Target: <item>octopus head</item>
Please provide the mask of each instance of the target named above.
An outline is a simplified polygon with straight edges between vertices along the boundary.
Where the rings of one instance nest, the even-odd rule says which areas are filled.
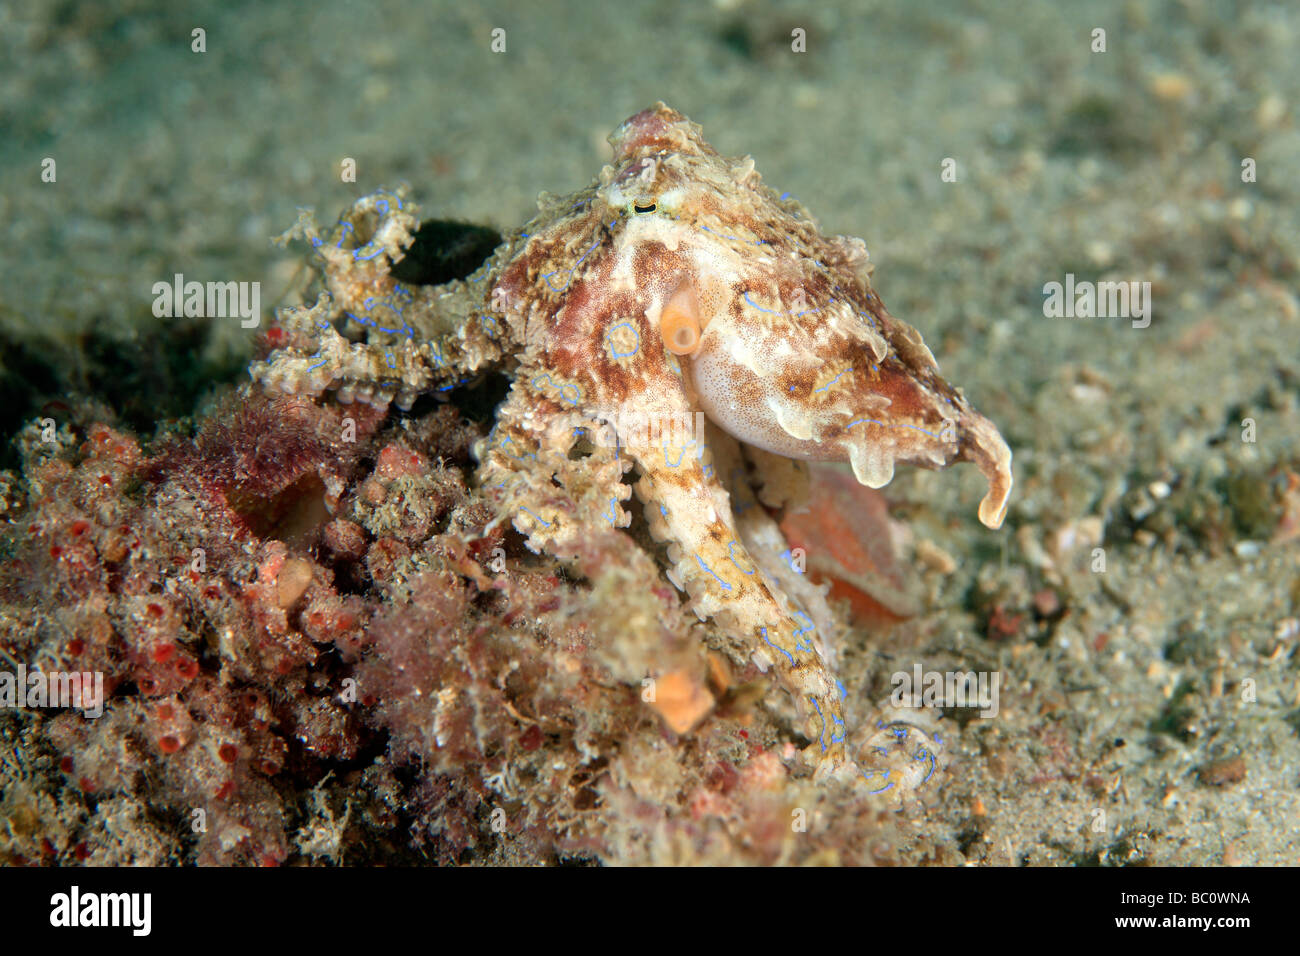
[[[806,212],[762,184],[751,158],[722,158],[704,142],[698,126],[661,104],[629,118],[611,137],[615,162],[603,172],[600,195],[608,207],[626,212],[615,274],[647,300],[646,318],[659,329],[665,349],[677,357],[690,398],[716,425],[743,442],[796,459],[848,461],[859,481],[876,489],[890,482],[897,462],[938,469],[965,460],[977,465],[990,484],[978,511],[982,522],[993,529],[1002,524],[1012,484],[1011,452],[995,427],[942,378],[933,356],[916,330],[888,313],[870,286],[866,247],[859,239],[822,236]]]

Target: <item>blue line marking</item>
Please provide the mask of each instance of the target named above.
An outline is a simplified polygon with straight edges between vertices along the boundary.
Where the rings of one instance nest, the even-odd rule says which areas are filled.
[[[729,544],[728,548],[729,552],[729,558],[734,565],[745,574],[750,575],[755,574],[755,569],[751,568],[747,570],[740,566],[735,560],[734,549],[737,543],[734,539]]]
[[[527,508],[522,508],[520,512],[525,512],[533,517],[545,527],[551,527],[551,522],[548,522]]]
[[[792,667],[796,663],[794,658],[789,652],[772,642],[767,636],[767,627],[760,627],[760,633],[764,641],[771,647],[779,651],[786,656]]]
[[[742,293],[742,297],[746,303],[756,310],[770,314],[778,315],[781,314],[779,311],[769,310],[762,307],[753,302],[749,297],[747,292]]]
[[[936,763],[934,755],[922,747],[918,752],[916,756],[916,760],[923,760],[927,758],[930,760],[930,766],[924,778],[916,785],[919,787],[923,785],[928,781],[935,771]]]
[[[695,557],[701,568],[717,580],[724,590],[731,591],[732,587],[715,573],[702,559],[697,552]]]
[[[859,768],[864,778],[870,782],[870,777],[882,773],[882,780],[888,780],[891,770],[879,771],[866,771]],[[888,785],[878,790],[869,791],[872,795],[876,795],[885,792],[893,787],[893,783],[889,783]]]
[[[847,368],[843,370],[825,385],[812,391],[815,393],[822,392],[828,390],[833,385],[845,374],[851,370]],[[793,391],[793,386],[791,386],[791,387]]]
[[[827,750],[825,739],[825,733],[826,723],[824,715],[823,715],[815,697],[810,696],[809,699],[812,703],[818,715],[821,720],[822,726],[819,737],[819,741],[823,752]]]

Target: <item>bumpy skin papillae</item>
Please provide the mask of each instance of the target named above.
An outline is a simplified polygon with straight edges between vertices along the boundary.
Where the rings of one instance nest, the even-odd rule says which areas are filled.
[[[394,401],[406,408],[418,393],[449,390],[480,371],[498,365],[518,347],[517,339],[490,306],[491,282],[525,240],[517,237],[499,247],[491,260],[470,277],[437,286],[420,286],[397,282],[389,273],[392,262],[403,257],[419,224],[416,206],[408,201],[404,190],[376,192],[359,200],[325,236],[307,212],[284,238],[302,238],[312,243],[323,288],[314,305],[279,309],[277,325],[294,338],[293,346],[276,350],[267,361],[252,363],[250,374],[270,389],[315,396],[331,389],[342,402],[357,400],[382,405]]]
[[[898,461],[934,468],[971,460],[990,481],[978,515],[988,527],[1000,526],[1011,486],[1010,452],[995,428],[943,379],[917,331],[888,314],[869,284],[866,248],[858,239],[822,236],[804,209],[762,185],[751,160],[722,158],[702,140],[699,127],[661,104],[629,119],[611,137],[615,157],[592,186],[566,198],[543,197],[540,213],[468,281],[407,290],[387,276],[388,260],[399,257],[415,227],[412,207],[394,208],[403,197],[368,196],[328,241],[301,227],[325,258],[326,299],[284,317],[286,327],[312,337],[315,354],[296,343],[253,371],[256,377],[288,390],[318,393],[329,387],[373,402],[448,387],[491,365],[514,371],[512,391],[481,454],[481,480],[533,547],[559,554],[582,522],[554,497],[553,474],[579,475],[569,451],[610,422],[619,441],[596,441],[586,493],[609,505],[602,519],[626,527],[624,468],[634,460],[651,532],[668,545],[669,577],[689,594],[696,612],[717,619],[794,693],[831,771],[846,767],[841,688],[823,661],[805,590],[798,608],[789,598],[769,555],[756,563],[745,542],[764,548],[781,536],[751,496],[737,440],[748,444],[757,466],[775,456],[849,462],[859,481],[876,488],[888,482]],[[781,499],[789,474],[764,479],[764,498]],[[347,341],[334,330],[343,323],[365,331],[365,344]],[[671,338],[682,319],[698,334]],[[722,432],[699,429],[698,411]],[[738,516],[745,506],[755,508],[751,525]]]

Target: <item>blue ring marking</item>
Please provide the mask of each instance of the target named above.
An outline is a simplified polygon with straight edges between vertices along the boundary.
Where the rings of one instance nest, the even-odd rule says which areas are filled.
[[[787,191],[783,192],[779,198],[782,201],[786,200],[792,195],[791,192]]]
[[[606,344],[610,349],[611,357],[616,359],[635,356],[639,351],[641,342],[639,331],[630,321],[622,321],[610,327],[606,333]],[[632,330],[635,337],[635,344],[630,352],[621,353],[617,351],[610,337],[615,330],[622,327],[626,327]]]
[[[659,508],[663,517],[667,517],[668,513],[665,507],[660,503]]]
[[[317,236],[310,237],[310,242],[313,248],[318,248],[323,245],[323,241]]]
[[[760,634],[765,642],[771,647],[779,651],[786,656],[792,667],[796,664],[794,657],[788,651],[772,642],[767,636],[767,627],[760,627]]]
[[[551,522],[548,522],[527,508],[522,508],[520,512],[526,512],[546,527],[551,527]]]
[[[611,525],[616,527],[618,515],[616,503],[618,499],[610,498],[610,515]]]
[[[819,736],[819,742],[824,753],[827,749],[825,738],[825,734],[826,722],[815,697],[810,696],[809,699],[813,705],[818,715],[821,720],[822,726]]]
[[[753,568],[746,570],[736,562],[734,554],[734,549],[737,543],[734,539],[729,544],[728,548],[729,552],[729,558],[734,565],[745,574],[750,575],[755,574],[755,569]]]
[[[678,460],[674,463],[669,461],[668,454],[668,442],[666,437],[661,445],[664,458],[664,463],[666,467],[676,468],[680,466],[685,454],[686,448],[684,445],[679,454]]]
[[[732,587],[715,573],[700,557],[697,552],[695,555],[700,567],[717,580],[724,590],[731,591]]]
[[[915,430],[932,438],[938,438],[942,437],[919,427],[904,423],[887,423],[867,418],[862,418],[854,421],[845,427],[845,431],[847,431],[856,425],[865,422],[878,425],[882,427],[906,428],[911,430]]]
[[[561,398],[573,405],[578,405],[581,397],[581,393],[577,386],[570,383],[559,384],[553,380],[549,374],[541,373],[533,377],[531,383],[534,388],[541,388],[543,380],[547,386],[554,387]],[[572,391],[573,397],[569,397],[568,391]]]

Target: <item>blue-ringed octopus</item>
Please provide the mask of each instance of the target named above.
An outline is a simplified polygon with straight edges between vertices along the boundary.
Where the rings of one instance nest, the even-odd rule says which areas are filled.
[[[538,216],[507,237],[476,273],[438,285],[411,285],[389,274],[411,244],[419,220],[405,191],[374,193],[356,202],[327,237],[305,215],[294,232],[315,246],[325,287],[315,304],[280,311],[287,340],[251,373],[268,388],[407,408],[419,393],[445,392],[488,370],[505,370],[513,380],[490,435],[478,446],[477,484],[534,551],[560,556],[584,527],[573,519],[556,487],[579,482],[614,527],[629,526],[632,489],[644,505],[650,535],[665,545],[666,573],[701,618],[711,618],[762,670],[772,670],[797,702],[820,774],[872,777],[852,760],[842,708],[846,690],[833,674],[824,597],[788,562],[788,548],[770,510],[798,501],[808,461],[847,461],[859,483],[876,489],[890,482],[897,462],[938,469],[960,461],[974,462],[989,482],[977,514],[990,529],[1003,522],[1012,483],[1010,451],[998,430],[945,380],[918,332],[889,313],[872,287],[866,247],[859,238],[824,236],[802,205],[764,185],[751,158],[723,158],[703,140],[700,127],[661,103],[629,118],[610,136],[613,158],[588,187],[565,197],[542,195]]]

